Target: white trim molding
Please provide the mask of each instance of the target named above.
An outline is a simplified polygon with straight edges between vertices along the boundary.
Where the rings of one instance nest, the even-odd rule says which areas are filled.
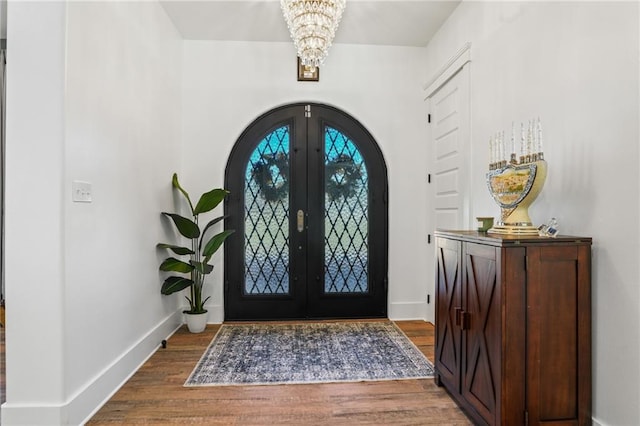
[[[609,426],[608,424],[598,419],[594,416],[592,416],[592,422],[593,426]]]
[[[388,318],[391,320],[414,320],[416,319],[425,320],[426,305],[426,301],[424,302],[401,302],[389,303],[388,308]]]
[[[27,425],[31,426],[56,424],[63,425],[85,424],[115,393],[158,349],[162,340],[167,339],[182,325],[182,310],[178,310],[166,317],[136,343],[125,351],[120,357],[102,371],[67,401],[62,404],[18,404],[4,403],[2,407],[2,423],[10,425]]]
[[[224,309],[223,305],[219,304],[213,305],[206,305],[205,307],[208,311],[208,315],[207,324],[222,324],[224,320]]]
[[[454,75],[467,63],[471,61],[471,42],[467,42],[463,46],[431,79],[422,87],[425,92],[425,99],[429,98],[432,95],[448,80]]]

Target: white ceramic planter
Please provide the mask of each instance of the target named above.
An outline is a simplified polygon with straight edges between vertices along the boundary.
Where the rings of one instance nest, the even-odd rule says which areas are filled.
[[[184,313],[188,329],[192,333],[200,333],[205,330],[207,322],[208,317],[208,313],[207,312],[200,314],[192,314]]]

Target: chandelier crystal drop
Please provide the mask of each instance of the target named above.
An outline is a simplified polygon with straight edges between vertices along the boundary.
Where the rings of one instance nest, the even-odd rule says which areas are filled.
[[[281,7],[293,41],[303,65],[313,67],[321,65],[327,56],[345,7],[346,0],[281,0]]]

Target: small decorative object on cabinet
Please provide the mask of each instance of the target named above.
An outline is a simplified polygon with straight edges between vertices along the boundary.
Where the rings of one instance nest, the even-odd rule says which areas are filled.
[[[560,236],[555,238],[491,234],[473,231],[439,231],[435,232],[437,252],[435,378],[438,385],[444,386],[475,423],[481,425],[536,425],[544,423],[582,425],[591,425],[591,309],[590,286],[591,238]]]
[[[544,159],[542,144],[542,131],[539,117],[537,123],[533,120],[529,121],[528,131],[525,138],[524,124],[521,125],[521,139],[519,160],[517,157],[516,148],[515,126],[512,122],[511,151],[510,159],[507,158],[508,147],[504,138],[504,131],[496,133],[495,139],[489,138],[490,154],[489,171],[486,176],[489,192],[501,209],[501,220],[488,231],[493,233],[523,235],[538,235],[538,229],[533,224],[528,213],[528,208],[535,200],[541,191],[547,176],[547,165]]]
[[[506,234],[527,235],[538,235],[538,229],[533,224],[528,213],[528,208],[535,200],[541,191],[547,176],[547,165],[544,159],[522,165],[508,165],[487,173],[487,183],[492,196],[501,209],[501,220],[489,230],[489,232]]]

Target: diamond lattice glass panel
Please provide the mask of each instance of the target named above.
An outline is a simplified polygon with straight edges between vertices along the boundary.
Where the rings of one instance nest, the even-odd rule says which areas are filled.
[[[289,126],[283,126],[266,135],[260,142],[249,158],[245,175],[245,272],[244,295],[289,294],[289,134]]]
[[[325,278],[324,292],[329,293],[368,293],[368,179],[366,166],[361,154],[355,145],[347,136],[335,129],[328,127],[324,131],[325,143]]]

